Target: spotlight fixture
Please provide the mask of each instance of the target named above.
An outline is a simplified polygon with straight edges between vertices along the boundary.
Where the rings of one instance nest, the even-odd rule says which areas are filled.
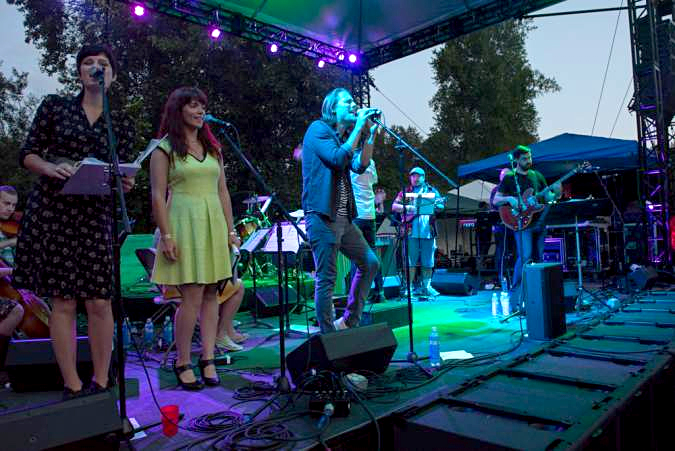
[[[271,43],[268,48],[270,53],[274,54],[278,52],[279,50],[279,46],[275,43]]]
[[[133,15],[137,17],[142,17],[146,14],[146,9],[144,5],[136,3],[137,4],[132,4],[131,9]]]
[[[209,29],[209,35],[211,39],[216,40],[220,38],[222,34],[222,31],[217,27],[214,26]]]
[[[353,53],[351,53],[348,58],[348,60],[351,64],[355,64],[357,61],[357,55]]]
[[[342,52],[340,52],[337,57],[338,61],[344,61],[345,57],[345,54]]]
[[[324,68],[325,64],[325,60],[321,59],[317,62],[318,69],[319,68],[321,69]]]

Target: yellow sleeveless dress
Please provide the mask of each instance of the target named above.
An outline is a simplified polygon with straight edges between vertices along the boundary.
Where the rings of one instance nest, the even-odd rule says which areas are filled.
[[[218,159],[207,153],[202,162],[189,154],[183,161],[178,157],[173,158],[174,165],[170,166],[168,185],[170,193],[168,204],[170,231],[176,242],[178,250],[178,261],[170,262],[161,252],[157,252],[151,280],[155,283],[166,285],[177,285],[193,283],[210,284],[232,277],[227,225],[218,193],[218,182],[220,174],[220,165]],[[164,140],[158,147],[168,154],[172,151],[168,140]]]

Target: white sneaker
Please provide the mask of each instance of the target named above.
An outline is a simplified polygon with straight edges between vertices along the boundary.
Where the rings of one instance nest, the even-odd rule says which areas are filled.
[[[436,290],[435,290],[430,284],[426,286],[426,290],[425,290],[427,295],[433,297],[437,297],[440,293]]]
[[[233,352],[240,351],[245,348],[241,345],[236,343],[226,334],[225,337],[221,339],[216,339],[215,343],[216,347],[224,349],[228,351]]]
[[[340,330],[344,330],[349,328],[344,319],[344,317],[340,317],[333,322],[335,329],[339,331]]]

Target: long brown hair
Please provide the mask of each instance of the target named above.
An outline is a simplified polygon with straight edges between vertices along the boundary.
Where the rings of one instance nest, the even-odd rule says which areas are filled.
[[[183,159],[187,157],[188,149],[185,139],[185,131],[182,113],[182,108],[187,104],[193,101],[197,101],[205,107],[207,106],[207,98],[204,92],[195,87],[181,87],[174,90],[169,96],[163,109],[158,138],[167,135],[172,149],[172,153]],[[216,158],[220,159],[220,150],[221,146],[211,131],[209,125],[205,122],[202,127],[198,131],[197,136],[199,141],[207,152]]]

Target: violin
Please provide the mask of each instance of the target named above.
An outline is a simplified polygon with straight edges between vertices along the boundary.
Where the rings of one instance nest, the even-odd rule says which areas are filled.
[[[17,290],[11,285],[10,276],[0,277],[0,296],[14,300],[24,308],[24,317],[17,327],[29,338],[49,338],[49,319],[51,311],[48,305],[40,298],[28,290]],[[10,267],[0,260],[0,268],[8,268]]]
[[[11,238],[17,235],[19,230],[21,218],[22,218],[23,214],[22,212],[17,212],[15,211],[9,219],[5,220],[0,220],[0,229],[7,237]]]

